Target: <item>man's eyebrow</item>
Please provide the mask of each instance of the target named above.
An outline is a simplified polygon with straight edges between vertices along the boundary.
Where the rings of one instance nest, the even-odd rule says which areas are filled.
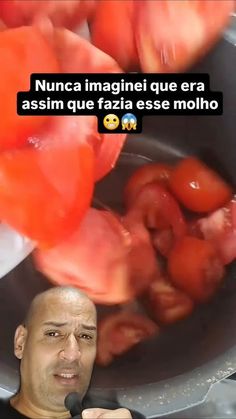
[[[62,327],[65,326],[69,323],[65,322],[61,323],[62,322],[51,321],[47,321],[43,323],[43,326]],[[86,330],[91,330],[92,332],[92,330],[96,331],[97,329],[98,328],[94,325],[82,324],[81,327]]]

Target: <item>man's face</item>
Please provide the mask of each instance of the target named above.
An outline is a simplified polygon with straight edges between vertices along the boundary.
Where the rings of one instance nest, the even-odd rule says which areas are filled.
[[[37,309],[27,329],[27,334],[21,357],[21,389],[34,404],[39,407],[59,411],[64,408],[64,400],[66,395],[71,392],[76,391],[83,397],[87,391],[90,381],[96,353],[96,311],[94,305],[87,299],[71,293],[63,296],[49,296]]]

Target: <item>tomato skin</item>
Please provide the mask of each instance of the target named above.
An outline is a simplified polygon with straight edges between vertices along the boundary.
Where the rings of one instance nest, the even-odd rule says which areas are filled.
[[[171,283],[168,278],[162,275],[156,278],[150,285],[145,295],[145,305],[150,315],[158,324],[163,325],[168,325],[173,324],[191,315],[194,308],[194,304],[191,298],[186,294],[180,290],[176,289]]]
[[[107,316],[100,321],[98,328],[98,346],[96,362],[98,365],[107,366],[112,362],[115,356],[120,355],[128,351],[135,345],[159,333],[159,326],[147,317],[137,313],[124,310]]]
[[[208,212],[213,211],[219,208],[232,198],[232,189],[217,173],[208,167],[198,159],[194,157],[190,157],[180,161],[174,169],[170,178],[170,188],[180,203],[190,210],[196,212]]]
[[[208,241],[189,236],[185,236],[175,244],[174,248],[171,251],[168,260],[168,272],[170,276],[170,279],[174,286],[181,290],[191,297],[195,302],[199,303],[208,301],[215,293],[221,285],[225,272],[223,265],[217,252],[212,244]]]
[[[94,160],[93,152],[88,144],[61,145],[54,144],[41,144],[41,149],[30,147],[2,153],[0,155],[0,218],[22,234],[37,242],[39,246],[48,247],[52,246],[69,235],[79,223],[91,201],[93,192]]]
[[[49,117],[47,116],[18,116],[16,107],[17,93],[20,91],[27,91],[30,87],[30,73],[53,73],[59,71],[59,65],[55,53],[39,30],[34,27],[21,27],[14,29],[8,29],[0,32],[0,50],[1,48],[0,61],[1,72],[0,79],[0,114],[5,116],[1,119],[0,130],[0,151],[24,145],[27,141],[28,137],[40,128]],[[31,54],[36,50],[38,54]],[[16,68],[21,69],[16,72]]]
[[[128,209],[131,206],[136,197],[138,192],[140,191],[143,186],[149,183],[153,183],[155,181],[159,183],[164,187],[168,187],[170,176],[173,169],[172,165],[161,163],[149,163],[142,166],[133,173],[126,184],[124,191],[124,201]]]

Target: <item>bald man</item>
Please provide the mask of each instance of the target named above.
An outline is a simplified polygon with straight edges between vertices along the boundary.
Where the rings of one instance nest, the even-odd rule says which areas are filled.
[[[0,419],[52,418],[60,419],[72,417],[64,405],[65,396],[71,392],[78,392],[82,400],[88,389],[96,355],[97,321],[96,307],[90,299],[78,289],[66,287],[54,287],[36,296],[32,302],[27,315],[24,325],[19,325],[15,332],[14,345],[15,356],[20,360],[20,388],[17,394],[7,401],[0,401]],[[132,418],[130,411],[126,409],[111,410],[95,408],[83,410],[82,419],[128,419]]]

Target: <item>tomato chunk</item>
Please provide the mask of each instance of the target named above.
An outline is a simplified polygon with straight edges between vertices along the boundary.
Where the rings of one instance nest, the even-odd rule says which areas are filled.
[[[170,178],[170,187],[173,192],[181,204],[182,204],[189,210],[197,212],[208,212],[213,211],[219,208],[232,198],[232,188],[214,171],[197,158],[193,157],[189,157],[180,161],[179,163],[173,171]]]
[[[185,236],[175,244],[174,248],[171,251],[168,260],[168,270],[171,282],[178,288],[191,297],[194,301],[199,303],[208,301],[216,292],[222,283],[225,272],[223,265],[217,252],[212,244],[208,241],[189,236]]]
[[[29,90],[30,86],[30,77],[31,73],[53,73],[59,71],[59,65],[55,53],[47,41],[38,29],[34,27],[22,27],[14,29],[10,29],[0,32],[0,66],[1,70],[0,79],[0,114],[5,116],[1,118],[0,131],[0,151],[24,145],[27,141],[28,137],[40,128],[48,118],[47,116],[19,116],[17,113],[16,101],[17,101],[17,92]]]
[[[116,356],[124,353],[131,349],[135,345],[153,336],[158,335],[159,331],[157,324],[147,317],[137,313],[129,311],[120,311],[103,318],[98,327],[98,346],[96,362],[102,366],[106,366],[110,364]]]

